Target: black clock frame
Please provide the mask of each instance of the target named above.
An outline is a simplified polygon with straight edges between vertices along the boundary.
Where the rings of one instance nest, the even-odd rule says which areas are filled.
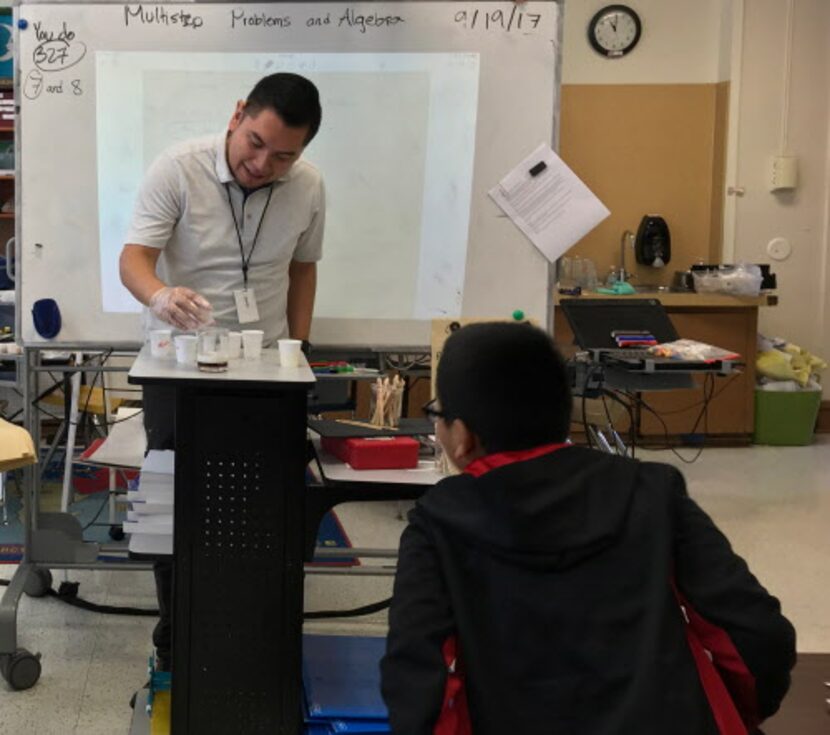
[[[601,55],[607,58],[619,58],[627,54],[634,49],[640,40],[642,29],[642,24],[639,16],[634,9],[627,5],[619,4],[611,4],[604,7],[597,11],[590,21],[588,25],[587,33],[589,42],[594,50]],[[622,12],[627,14],[634,20],[636,32],[634,37],[628,46],[620,50],[608,50],[601,46],[597,40],[595,34],[595,30],[599,20],[609,12]]]

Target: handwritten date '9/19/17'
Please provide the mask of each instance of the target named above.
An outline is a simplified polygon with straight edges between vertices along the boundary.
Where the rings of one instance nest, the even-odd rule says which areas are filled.
[[[523,12],[515,3],[508,13],[502,10],[484,11],[477,9],[472,11],[464,10],[458,11],[454,17],[455,22],[468,30],[488,30],[521,31],[527,32],[535,30],[539,25],[542,14]]]

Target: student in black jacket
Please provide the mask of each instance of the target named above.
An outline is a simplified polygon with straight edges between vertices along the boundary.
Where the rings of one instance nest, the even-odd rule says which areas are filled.
[[[419,500],[401,540],[386,653],[381,665],[382,689],[394,735],[428,735],[447,731],[444,699],[448,676],[443,650],[449,638],[457,642],[473,735],[703,735],[752,731],[777,709],[788,688],[795,659],[795,633],[776,600],[760,584],[714,524],[687,493],[682,475],[669,465],[636,461],[566,444],[572,401],[563,362],[546,333],[528,325],[492,323],[464,327],[448,338],[437,372],[437,398],[428,409],[436,419],[436,435],[461,474],[442,480]],[[718,698],[710,680],[705,689],[688,640],[688,616],[717,665],[728,695]]]

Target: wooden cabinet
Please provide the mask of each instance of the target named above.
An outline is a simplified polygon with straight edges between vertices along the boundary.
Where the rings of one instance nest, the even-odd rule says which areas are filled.
[[[712,395],[705,417],[694,427],[703,407],[704,376],[695,377],[695,389],[643,393],[642,398],[661,419],[646,410],[639,411],[637,416],[638,434],[643,440],[663,441],[667,433],[675,443],[693,434],[706,434],[707,438],[726,443],[749,443],[754,427],[754,408],[755,370],[758,310],[760,306],[774,303],[771,296],[748,299],[712,294],[661,294],[657,297],[662,302],[681,338],[693,339],[738,352],[745,364],[740,373],[713,378]],[[571,354],[575,351],[572,332],[562,311],[555,308],[554,339],[564,353]]]

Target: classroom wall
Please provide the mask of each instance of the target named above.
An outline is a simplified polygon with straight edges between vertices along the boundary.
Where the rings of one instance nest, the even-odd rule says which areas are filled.
[[[625,228],[635,228],[643,212],[663,212],[672,228],[675,255],[665,274],[645,273],[644,278],[663,281],[698,257],[716,257],[723,245],[730,259],[767,260],[765,246],[773,237],[784,236],[793,244],[793,256],[774,266],[779,275],[780,306],[761,311],[761,330],[786,336],[830,359],[830,243],[828,237],[830,146],[830,3],[826,0],[793,0],[792,61],[789,92],[788,149],[799,156],[801,183],[794,195],[773,195],[763,189],[765,155],[779,149],[785,96],[784,65],[789,0],[628,0],[644,20],[644,33],[638,48],[628,57],[610,62],[593,52],[586,40],[587,22],[606,0],[565,0],[564,21],[560,153],[609,206],[613,215],[571,251],[592,256],[603,270],[618,259],[620,235]],[[741,37],[736,144],[742,156],[735,180],[725,181],[722,174],[726,145],[734,33]],[[736,201],[735,228],[721,243],[722,193],[725,184],[745,186],[747,194]],[[742,26],[731,27],[734,9],[743,10]]]
[[[621,235],[626,228],[635,232],[643,214],[661,214],[668,222],[672,236],[672,262],[661,270],[639,265],[636,270],[640,283],[669,283],[675,270],[685,270],[698,259],[718,260],[721,246],[723,179],[729,88],[727,78],[732,0],[689,3],[682,0],[641,0],[631,3],[642,19],[643,31],[640,43],[630,55],[610,61],[595,53],[585,38],[590,17],[606,3],[601,0],[566,2],[561,107],[560,155],[610,208],[612,215],[574,247],[570,254],[591,257],[603,276],[611,264],[619,265]],[[634,253],[629,253],[626,263],[630,269]]]
[[[684,270],[698,259],[717,260],[720,247],[721,206],[725,104],[728,94],[726,84],[652,85],[613,85],[563,85],[560,154],[609,208],[612,214],[568,253],[593,258],[599,272],[605,274],[611,264],[619,264],[621,235],[626,228],[635,232],[643,214],[660,214],[667,220],[672,238],[672,261],[663,270],[638,265],[636,270],[640,283],[668,283],[675,269]],[[629,270],[634,262],[633,252],[627,252],[626,263]]]
[[[631,54],[620,59],[608,60],[596,53],[587,42],[587,26],[593,15],[609,3],[602,0],[565,0],[563,51],[563,84],[691,84],[722,81],[727,78],[720,62],[722,51],[721,27],[728,19],[732,0],[628,0],[628,4],[638,13],[643,24],[643,32],[639,44]]]
[[[788,75],[786,57],[788,0],[745,0],[740,76],[739,129],[736,143],[738,160],[734,184],[745,188],[746,194],[735,201],[734,255],[736,259],[770,262],[766,250],[769,240],[780,236],[791,242],[792,254],[787,260],[773,264],[778,276],[780,302],[778,308],[761,310],[760,329],[764,333],[784,336],[830,360],[830,319],[828,217],[830,190],[828,184],[830,91],[830,4],[825,0],[793,0],[791,62]],[[772,194],[766,187],[767,157],[783,148],[785,152],[798,156],[800,183],[794,192]],[[789,98],[788,114],[782,114]]]
[[[593,52],[585,40],[588,19],[606,2],[599,0],[566,2],[563,65],[560,153],[608,205],[613,215],[571,250],[593,258],[602,272],[618,260],[621,231],[635,228],[644,212],[660,212],[667,218],[673,234],[673,261],[663,274],[640,268],[640,281],[667,283],[674,270],[684,269],[698,257],[728,261],[771,262],[779,280],[779,306],[760,310],[760,328],[763,333],[783,336],[830,360],[830,85],[830,3],[825,0],[730,0],[689,3],[684,0],[630,0],[644,21],[643,39],[632,55],[608,62]],[[766,184],[768,157],[778,151],[799,156],[800,185],[793,193],[771,194]],[[793,246],[792,255],[783,262],[770,261],[766,246],[774,237],[784,237]],[[787,65],[788,13],[792,5],[791,64]],[[725,196],[726,186],[743,187],[743,197]],[[726,180],[727,157],[731,163]]]

